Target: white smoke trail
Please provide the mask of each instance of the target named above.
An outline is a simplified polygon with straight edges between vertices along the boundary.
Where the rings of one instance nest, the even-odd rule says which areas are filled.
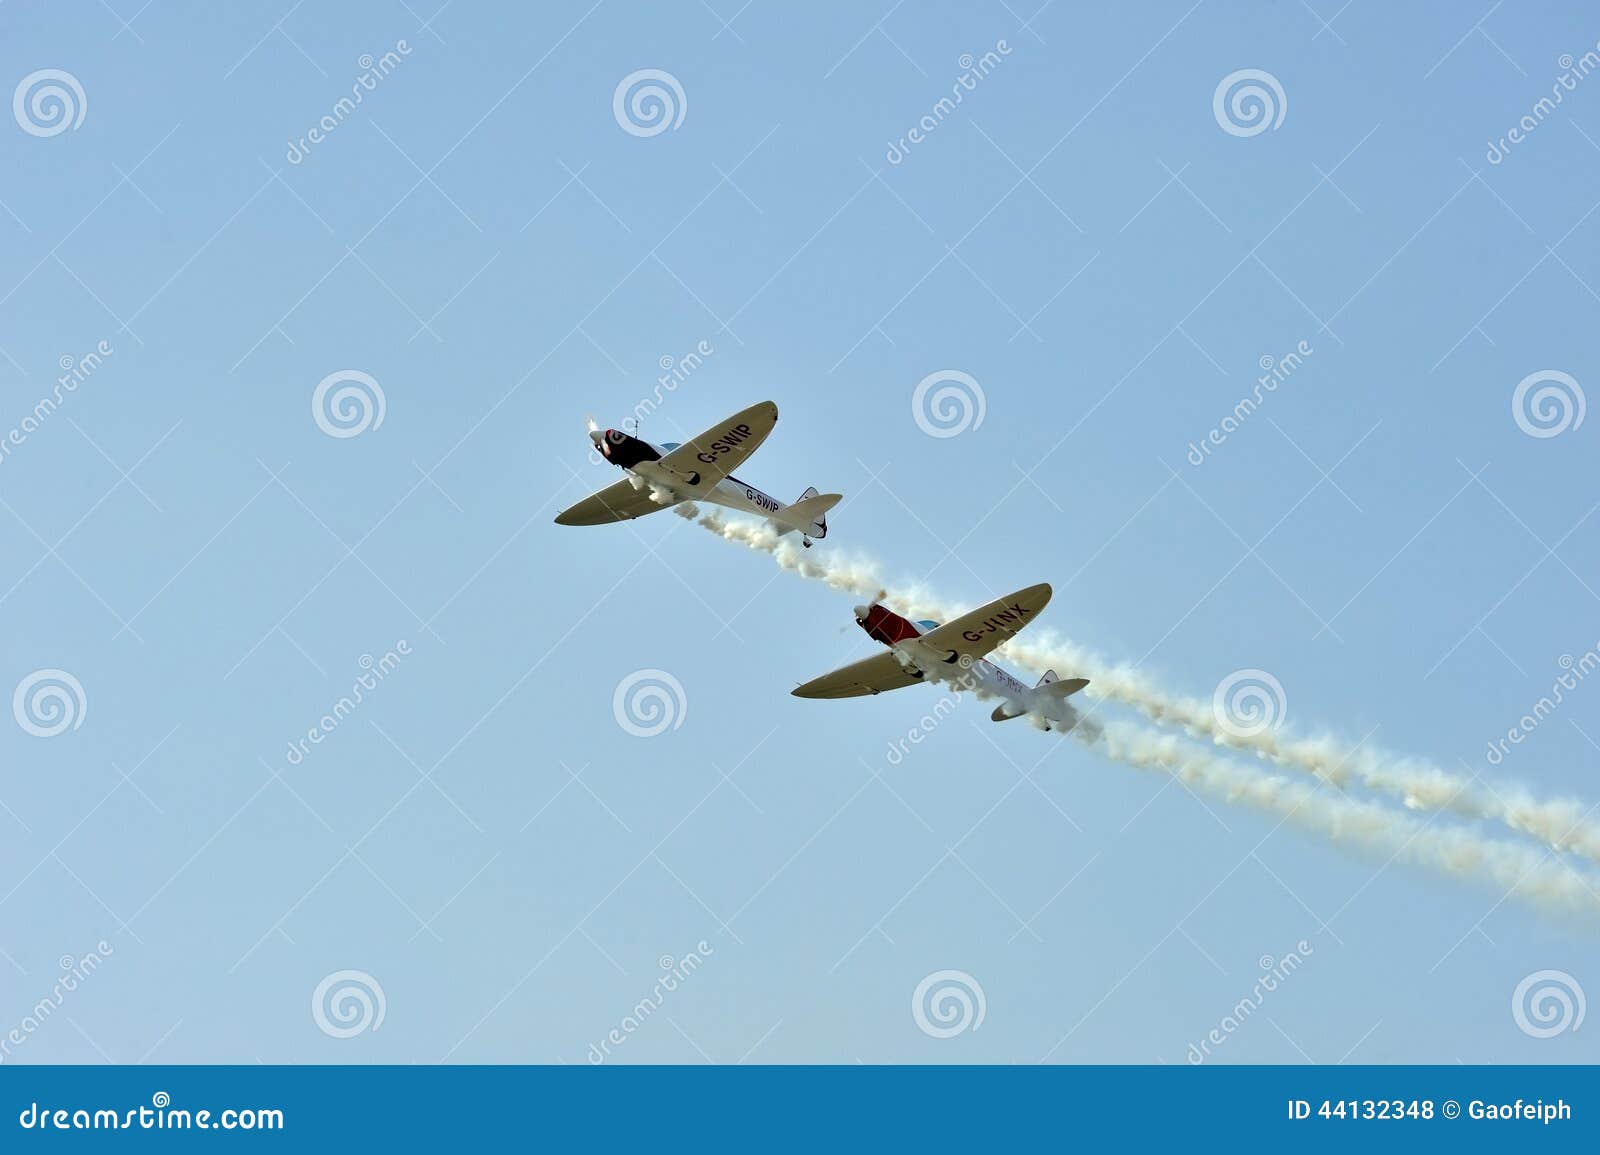
[[[1549,853],[1528,845],[1497,841],[1460,827],[1437,828],[1382,805],[1343,797],[1308,783],[1247,769],[1169,734],[1161,734],[1123,723],[1106,723],[1099,740],[1088,744],[1127,765],[1167,773],[1227,800],[1276,814],[1338,842],[1346,842],[1459,877],[1490,883],[1512,895],[1544,905],[1600,914],[1600,880],[1586,876]]]
[[[815,558],[790,538],[785,538],[768,522],[742,519],[728,520],[716,508],[703,512],[694,502],[683,502],[673,508],[679,515],[728,540],[771,555],[779,565],[809,579],[823,582],[833,589],[872,599],[886,598],[887,592],[874,564],[864,561],[851,561],[841,557]]]
[[[1163,692],[1135,669],[1109,662],[1093,652],[1049,632],[1041,632],[1029,641],[1013,640],[1003,648],[1020,663],[1036,667],[1059,665],[1092,679],[1087,695],[1115,700],[1133,706],[1156,722],[1177,725],[1222,745],[1249,752],[1278,764],[1299,769],[1342,788],[1356,782],[1400,799],[1411,810],[1449,810],[1468,817],[1496,821],[1550,845],[1600,862],[1600,826],[1588,818],[1592,807],[1575,798],[1540,799],[1519,785],[1482,783],[1441,769],[1424,760],[1347,742],[1330,735],[1305,738],[1265,726],[1257,732],[1225,725],[1210,702]]]
[[[1035,631],[1030,639],[1013,638],[998,651],[1033,669],[1057,668],[1091,679],[1085,697],[1129,704],[1160,724],[1175,724],[1222,745],[1246,751],[1343,788],[1354,783],[1398,798],[1411,810],[1448,810],[1469,817],[1496,821],[1557,848],[1600,862],[1600,824],[1588,818],[1592,808],[1575,798],[1540,799],[1519,785],[1485,784],[1443,770],[1426,761],[1343,741],[1329,734],[1307,739],[1265,727],[1258,733],[1244,733],[1221,725],[1210,702],[1164,692],[1134,667],[1116,663],[1049,631]],[[676,511],[724,538],[771,555],[779,565],[838,590],[881,601],[907,617],[948,620],[962,613],[925,589],[889,590],[877,565],[869,560],[807,554],[764,522],[729,521],[714,510],[703,515],[689,502]]]
[[[1437,828],[1379,804],[1329,793],[1318,786],[1246,768],[1168,735],[1117,722],[1099,724],[1086,716],[1071,733],[1089,746],[1126,765],[1168,773],[1225,799],[1274,813],[1325,836],[1456,876],[1493,883],[1513,895],[1542,904],[1600,913],[1600,883],[1534,847],[1498,841],[1461,827]],[[1296,739],[1270,731],[1244,738],[1222,729],[1208,703],[1165,694],[1135,668],[1113,664],[1057,635],[1037,634],[1032,644],[1014,639],[1003,648],[1018,661],[1035,668],[1060,667],[1089,678],[1099,697],[1133,705],[1157,722],[1168,722],[1317,776],[1318,780],[1341,788],[1353,778],[1370,787],[1400,795],[1410,808],[1454,811],[1474,817],[1495,818],[1560,848],[1600,857],[1600,835],[1576,800],[1540,801],[1523,791],[1485,789],[1422,762],[1344,746],[1334,738]],[[907,617],[948,620],[962,613],[923,588],[889,591],[878,566],[869,560],[806,553],[766,523],[726,519],[716,509],[705,513],[685,502],[675,511],[719,536],[772,556],[779,565],[839,591],[881,601]],[[1042,727],[1045,720],[1030,714],[1032,724]]]

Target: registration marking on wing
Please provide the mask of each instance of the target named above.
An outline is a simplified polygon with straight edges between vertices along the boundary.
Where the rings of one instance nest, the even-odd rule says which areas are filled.
[[[730,427],[709,443],[697,455],[698,460],[708,465],[715,464],[718,458],[729,453],[752,436],[752,429],[747,423],[741,423]]]
[[[1016,632],[1031,614],[1030,610],[1015,601],[1007,608],[985,619],[975,627],[964,631],[962,636],[968,641],[975,642],[982,640],[985,634],[1000,632]]]

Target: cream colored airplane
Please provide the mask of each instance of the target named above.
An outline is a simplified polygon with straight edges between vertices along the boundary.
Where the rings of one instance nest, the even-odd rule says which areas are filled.
[[[799,532],[806,547],[827,535],[826,512],[843,499],[841,494],[821,494],[809,487],[793,504],[784,503],[731,475],[771,433],[779,416],[776,405],[769,401],[751,406],[688,442],[655,445],[616,429],[602,430],[590,419],[588,435],[605,459],[624,470],[627,477],[564,510],[554,520],[563,525],[598,525],[636,518],[687,501],[702,501],[769,519],[781,534]]]
[[[925,681],[936,681],[1001,699],[990,717],[999,722],[1032,713],[1046,721],[1046,729],[1072,729],[1081,717],[1065,700],[1089,684],[1086,678],[1059,679],[1054,671],[1047,671],[1033,688],[985,658],[988,653],[1017,634],[1043,609],[1053,595],[1050,585],[1042,583],[989,603],[943,625],[932,621],[913,622],[876,603],[855,608],[856,621],[869,636],[889,647],[889,652],[866,658],[812,680],[791,691],[797,697],[829,699],[875,694]]]

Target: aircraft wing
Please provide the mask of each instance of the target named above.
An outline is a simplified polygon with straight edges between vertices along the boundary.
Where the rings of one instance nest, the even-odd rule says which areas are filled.
[[[668,485],[675,491],[684,491],[688,497],[699,495],[733,472],[760,446],[775,426],[778,414],[776,405],[768,400],[749,407],[701,434],[672,449],[657,462],[644,464],[638,471],[647,476],[656,469],[668,471],[672,475]]]
[[[845,666],[807,682],[792,691],[792,695],[805,698],[834,699],[874,694],[915,684],[921,679],[905,670],[892,653],[883,652]]]
[[[922,635],[918,642],[932,649],[953,651],[957,656],[981,658],[1020,632],[1048,603],[1053,593],[1049,583],[1040,583],[975,609]]]
[[[648,485],[637,490],[629,480],[624,479],[582,500],[563,511],[554,519],[558,525],[597,525],[632,519],[670,507],[653,501]]]

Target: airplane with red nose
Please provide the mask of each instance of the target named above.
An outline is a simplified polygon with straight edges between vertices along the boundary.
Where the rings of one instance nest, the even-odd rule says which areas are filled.
[[[1065,700],[1089,684],[1085,678],[1060,679],[1053,670],[1047,671],[1036,686],[1030,687],[985,656],[1029,625],[1052,597],[1051,585],[1043,582],[994,601],[949,622],[911,621],[878,603],[854,608],[857,625],[889,650],[838,669],[798,686],[792,693],[801,698],[835,699],[881,693],[928,680],[1000,700],[990,717],[999,722],[1031,713],[1048,729],[1070,730],[1080,722],[1080,714]]]

